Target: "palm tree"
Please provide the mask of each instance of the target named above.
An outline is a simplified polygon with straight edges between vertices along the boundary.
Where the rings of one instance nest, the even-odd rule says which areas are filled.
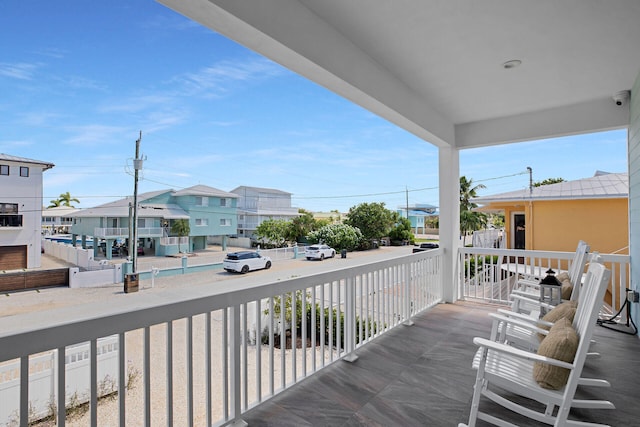
[[[468,179],[464,176],[460,176],[460,211],[469,211],[478,206],[477,205],[469,201],[477,196],[477,190],[486,188],[485,184],[480,184],[473,186],[473,179]]]
[[[80,203],[80,201],[76,198],[71,196],[69,191],[65,193],[63,193],[58,197],[58,201],[64,206],[71,207],[75,207],[70,203],[73,202]]]
[[[185,219],[179,219],[172,223],[171,232],[178,235],[180,237],[188,236],[190,232],[190,228],[189,221]],[[181,254],[180,240],[179,238],[179,251]]]
[[[473,209],[477,207],[477,205],[469,201],[477,196],[477,190],[486,188],[484,184],[473,185],[473,179],[468,179],[464,176],[460,176],[460,231],[461,237],[466,237],[468,233],[482,228],[486,226],[487,220],[486,215],[482,213],[473,211]]]
[[[46,208],[52,208],[59,207],[61,202],[57,199],[50,201],[50,205]]]

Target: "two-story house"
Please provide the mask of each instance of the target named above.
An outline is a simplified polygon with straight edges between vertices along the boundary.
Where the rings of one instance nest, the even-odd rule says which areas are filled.
[[[52,163],[29,159],[0,153],[0,270],[8,270],[28,268],[37,268],[41,266],[42,204],[43,194],[43,172],[53,167]]]
[[[137,224],[137,233],[139,244],[144,251],[160,256],[171,255],[181,252],[206,249],[208,236],[223,236],[223,248],[226,248],[226,237],[236,234],[236,201],[237,195],[203,185],[197,185],[181,190],[159,190],[138,195]],[[133,198],[129,197],[77,212],[70,215],[73,219],[72,232],[74,238],[81,236],[84,248],[87,237],[92,237],[95,256],[102,249],[109,260],[113,254],[113,247],[128,240],[133,211]],[[181,238],[173,235],[171,231],[173,225],[176,220],[189,220],[190,234]]]
[[[245,237],[252,238],[258,226],[264,221],[270,219],[275,219],[290,220],[298,216],[298,208],[291,206],[291,193],[275,189],[244,186],[240,186],[230,191],[238,196],[237,206],[238,208],[237,232],[239,237]]]
[[[42,212],[42,231],[44,235],[62,234],[66,234],[70,232],[72,222],[72,218],[68,215],[77,211],[77,208],[69,206],[58,206],[44,209]]]
[[[408,218],[411,224],[414,234],[424,234],[427,227],[426,223],[426,219],[433,217],[438,216],[437,207],[429,204],[414,204],[416,205],[402,206],[398,207],[397,211],[400,216],[404,218]]]

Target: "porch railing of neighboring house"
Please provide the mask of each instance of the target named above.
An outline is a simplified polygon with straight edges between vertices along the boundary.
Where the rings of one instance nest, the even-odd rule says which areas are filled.
[[[97,426],[100,364],[98,345],[100,338],[118,334],[118,390],[128,390],[118,395],[117,410],[109,411],[116,419],[101,425],[165,425],[169,419],[176,425],[192,425],[196,417],[209,425],[240,420],[243,412],[339,359],[352,360],[356,355],[355,350],[397,326],[410,323],[411,316],[440,302],[442,298],[442,250],[438,249],[324,273],[254,286],[238,286],[232,291],[212,295],[210,288],[186,288],[179,293],[156,293],[144,298],[124,298],[116,305],[99,304],[89,312],[81,306],[72,307],[32,322],[21,322],[17,317],[0,324],[0,363],[19,360],[19,406],[16,410],[22,426],[28,424],[30,401],[35,394],[30,385],[30,361],[43,351],[57,350],[60,360],[64,360],[70,345],[88,342],[89,368],[85,375],[89,386],[89,424]],[[57,362],[56,396],[57,422],[60,427],[65,423],[66,386],[69,374],[62,363]],[[132,371],[141,373],[141,385],[129,390],[126,383],[132,380]]]
[[[567,269],[576,252],[511,250],[487,248],[464,247],[459,250],[459,260],[458,264],[459,278],[459,298],[476,299],[494,303],[509,303],[509,296],[519,277],[529,276],[536,272],[544,272],[550,268],[557,272]],[[617,313],[623,305],[626,298],[626,290],[630,285],[630,255],[608,254],[600,254],[602,261],[612,272],[611,282],[605,297],[605,309],[603,313]],[[622,321],[627,322],[627,313],[622,311],[621,316]]]
[[[121,227],[119,228],[94,228],[94,237],[103,238],[116,238],[118,237],[125,238],[129,236],[129,227]],[[164,229],[161,227],[142,227],[137,229],[137,233],[139,238],[148,237],[159,237],[163,236]]]
[[[162,237],[160,240],[160,245],[166,246],[179,245],[188,245],[189,243],[189,237],[187,236],[184,236],[180,237]]]

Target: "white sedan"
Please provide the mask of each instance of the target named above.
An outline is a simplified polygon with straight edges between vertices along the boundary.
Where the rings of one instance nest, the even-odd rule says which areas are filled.
[[[246,273],[253,270],[262,269],[269,269],[272,265],[270,257],[261,256],[260,253],[252,251],[241,251],[239,252],[228,253],[226,257],[223,261],[223,268],[229,272],[233,272]]]
[[[327,245],[323,244],[318,244],[310,246],[305,248],[305,256],[307,260],[316,259],[324,260],[326,258],[331,258],[335,257],[336,251],[332,248]]]

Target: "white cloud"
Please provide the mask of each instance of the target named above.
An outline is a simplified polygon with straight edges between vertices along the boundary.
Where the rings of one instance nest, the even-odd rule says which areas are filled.
[[[11,78],[22,80],[32,80],[34,77],[34,73],[39,66],[38,64],[28,63],[16,63],[12,64],[8,63],[0,63],[0,75]]]
[[[203,68],[195,72],[183,74],[174,78],[171,83],[178,83],[182,88],[181,94],[185,96],[201,96],[206,98],[222,96],[228,93],[239,83],[249,84],[255,81],[260,81],[281,75],[286,72],[284,68],[266,59],[257,57],[249,60],[241,61],[222,61],[208,67]]]

